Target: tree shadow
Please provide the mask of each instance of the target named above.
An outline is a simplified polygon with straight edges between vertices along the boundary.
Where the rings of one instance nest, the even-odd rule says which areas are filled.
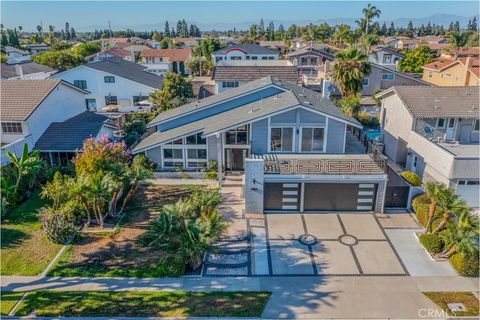
[[[24,232],[17,229],[8,228],[8,227],[3,226],[0,228],[1,236],[1,249],[5,249],[15,247],[21,244],[22,241],[26,239],[28,235]]]

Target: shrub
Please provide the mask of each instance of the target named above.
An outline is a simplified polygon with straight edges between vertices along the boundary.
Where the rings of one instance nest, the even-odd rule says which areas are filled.
[[[205,179],[216,180],[218,176],[218,173],[214,171],[206,171],[204,177],[205,175]]]
[[[479,252],[475,250],[475,252],[463,255],[457,253],[450,256],[449,260],[454,269],[462,276],[469,277],[479,277]]]
[[[428,216],[429,204],[430,202],[426,195],[427,194],[423,194],[416,196],[412,201],[412,207],[416,215],[416,217],[419,223],[425,228],[428,222]]]
[[[442,251],[443,247],[443,242],[439,236],[435,234],[421,234],[419,237],[420,243],[431,253],[439,253]]]
[[[49,241],[60,244],[65,244],[69,240],[76,235],[78,231],[76,227],[65,215],[61,213],[44,210],[42,217],[42,227],[47,238]]]
[[[419,186],[421,185],[421,181],[419,177],[415,173],[408,171],[404,171],[401,173],[401,177],[411,185],[414,186]]]

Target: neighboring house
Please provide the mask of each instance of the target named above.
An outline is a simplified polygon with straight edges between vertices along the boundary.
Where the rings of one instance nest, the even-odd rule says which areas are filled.
[[[267,41],[263,40],[258,44],[261,46],[277,52],[280,54],[282,54],[286,51],[287,47],[285,43],[285,41]]]
[[[212,79],[215,83],[215,94],[240,86],[251,81],[271,76],[279,79],[297,83],[299,79],[296,67],[288,61],[282,60],[254,60],[228,61],[221,61],[216,64],[212,72]]]
[[[417,46],[421,41],[420,39],[400,39],[396,44],[395,48],[400,49],[411,49]]]
[[[32,79],[45,79],[49,77],[57,72],[57,70],[51,68],[34,62],[22,62],[24,63],[12,64],[11,65],[2,63],[0,69],[1,79],[5,79],[14,80],[23,79],[27,80]]]
[[[130,40],[127,38],[111,37],[109,38],[101,38],[100,40],[102,47],[113,47],[119,43],[126,43]]]
[[[172,40],[174,45],[178,47],[185,47],[185,46],[189,47],[193,47],[197,45],[200,41],[201,38],[194,37],[190,37],[188,38],[173,38]]]
[[[26,45],[26,49],[30,51],[33,54],[31,55],[35,55],[46,52],[51,48],[46,44],[42,43],[43,44],[30,44]]]
[[[279,53],[271,50],[267,48],[254,44],[241,44],[229,43],[226,47],[218,50],[212,53],[212,58],[213,64],[223,60],[279,60]]]
[[[327,61],[332,61],[336,58],[327,48],[321,45],[310,45],[303,48],[296,50],[285,55],[285,58],[292,62],[297,68],[298,72],[301,76],[305,75],[309,77],[317,77],[317,73],[319,68]]]
[[[160,41],[150,40],[148,40],[148,46],[149,46],[154,49],[160,49]]]
[[[34,150],[40,150],[42,158],[46,159],[52,166],[57,165],[64,165],[75,156],[76,152],[82,149],[84,140],[92,137],[96,139],[103,137],[112,138],[114,131],[119,128],[112,124],[112,119],[104,115],[89,111],[84,112],[74,116],[62,122],[55,122],[51,123],[35,144]]]
[[[129,53],[129,55],[124,58],[126,60],[132,62],[137,62],[140,58],[140,56],[143,50],[148,49],[149,49],[149,47],[145,45],[141,45],[135,44],[137,45],[132,45],[121,48]]]
[[[118,58],[127,60],[131,60],[131,53],[128,51],[122,48],[118,47],[113,47],[115,48],[109,48],[100,52],[99,52],[86,56],[85,59],[88,62],[95,62],[105,60],[112,58]]]
[[[382,42],[386,45],[390,47],[395,48],[399,40],[399,39],[395,37],[388,36],[386,37],[380,37],[381,42]]]
[[[443,37],[433,36],[425,36],[420,38],[421,42],[429,44],[447,44],[447,39]]]
[[[480,58],[480,47],[473,47],[466,49],[462,49],[457,52],[457,58],[468,58],[466,57]],[[451,51],[443,51],[441,54],[440,58],[447,58],[451,59],[455,58],[455,52],[450,50]]]
[[[12,64],[19,63],[27,61],[31,61],[30,53],[26,51],[13,47],[9,46],[5,46],[4,48],[5,54],[7,57],[7,62],[8,64]]]
[[[52,122],[60,122],[79,114],[85,111],[85,96],[87,92],[72,85],[64,81],[56,80],[2,80],[0,85],[1,91],[0,104],[1,102],[1,110],[0,117],[2,134],[1,134],[2,156],[1,154],[2,165],[7,163],[8,159],[5,155],[7,151],[20,155],[23,149],[23,145],[27,143],[29,152],[33,148],[35,144]]]
[[[157,162],[159,170],[173,170],[180,168],[187,170],[199,170],[207,168],[210,161],[217,161],[221,186],[224,174],[234,171],[244,171],[245,212],[262,213],[266,211],[287,212],[330,211],[383,211],[383,197],[387,179],[385,158],[370,145],[366,154],[366,149],[350,132],[354,127],[358,130],[363,127],[353,118],[345,115],[330,101],[321,97],[316,92],[299,86],[295,83],[266,77],[218,94],[161,113],[147,125],[155,131],[144,139],[132,150],[134,154],[144,153],[150,160]]]
[[[143,108],[141,102],[148,99],[148,95],[155,90],[162,87],[163,78],[147,72],[145,66],[117,58],[110,58],[106,60],[85,64],[69,70],[60,73],[53,76],[56,79],[61,79],[89,92],[85,99],[85,103],[88,110],[103,112],[110,111],[128,112],[137,111]]]
[[[389,47],[385,46],[375,46],[371,51],[368,56],[368,60],[376,64],[393,70],[397,70],[397,63],[405,57],[397,51]]]
[[[192,85],[192,90],[194,95],[199,99],[203,99],[207,97],[215,94],[215,81],[212,80],[210,76],[197,76],[189,78]]]
[[[186,75],[187,71],[185,66],[188,59],[192,55],[191,49],[187,48],[177,49],[178,48],[166,49],[148,49],[150,48],[142,50],[140,57],[142,58],[141,64],[146,67],[146,71],[158,75],[162,75],[168,72],[174,72],[182,75]]]
[[[438,86],[480,86],[480,59],[468,57],[455,60],[453,59],[439,59],[423,66],[423,80]]]
[[[413,172],[420,176],[423,181],[435,180],[454,188],[459,196],[467,201],[468,205],[473,208],[479,208],[479,151],[480,116],[479,111],[478,87],[434,87],[401,86],[388,89],[378,95],[381,100],[381,130],[383,138],[385,154],[400,167]]]

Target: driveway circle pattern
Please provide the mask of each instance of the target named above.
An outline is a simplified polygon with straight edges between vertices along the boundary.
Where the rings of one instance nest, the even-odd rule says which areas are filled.
[[[310,234],[304,234],[299,237],[299,242],[307,246],[311,245],[315,245],[318,241],[318,239],[314,236]]]
[[[340,242],[341,243],[347,246],[354,246],[358,244],[358,240],[357,238],[353,236],[348,234],[344,234],[338,238]]]

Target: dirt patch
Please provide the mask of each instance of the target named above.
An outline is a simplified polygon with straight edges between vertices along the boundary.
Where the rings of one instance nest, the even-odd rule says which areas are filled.
[[[54,269],[51,274],[67,276],[82,275],[123,275],[128,271],[143,270],[154,268],[160,259],[165,256],[164,252],[141,246],[138,239],[146,232],[149,222],[158,215],[159,211],[163,205],[176,202],[178,199],[187,197],[199,187],[191,186],[174,186],[152,185],[143,187],[136,194],[128,208],[124,224],[113,233],[90,233],[85,235],[72,247],[62,260]]]

